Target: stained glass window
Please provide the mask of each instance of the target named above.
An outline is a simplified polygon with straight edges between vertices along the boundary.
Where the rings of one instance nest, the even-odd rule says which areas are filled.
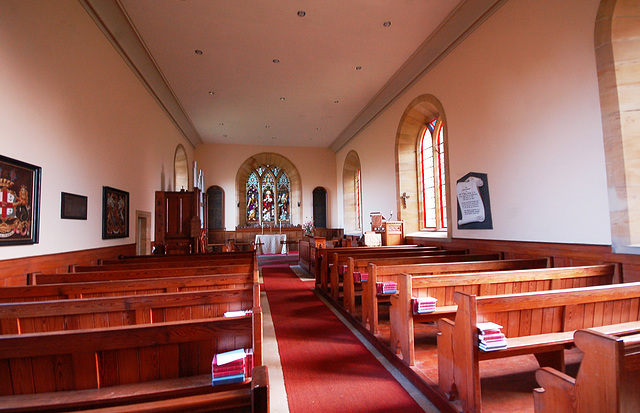
[[[289,179],[286,173],[282,172],[278,179],[278,199],[277,203],[278,207],[278,218],[279,222],[290,222],[290,202],[289,198],[290,192],[290,184]]]
[[[262,222],[267,223],[271,223],[275,221],[275,184],[273,176],[269,171],[262,176]]]
[[[421,138],[419,147],[420,173],[423,212],[422,225],[424,229],[435,230],[447,229],[446,212],[446,191],[445,158],[442,123],[435,117],[425,128]]]
[[[256,172],[252,172],[249,177],[247,181],[246,187],[247,207],[247,223],[253,224],[258,223],[260,219],[259,202],[259,183],[258,176]]]

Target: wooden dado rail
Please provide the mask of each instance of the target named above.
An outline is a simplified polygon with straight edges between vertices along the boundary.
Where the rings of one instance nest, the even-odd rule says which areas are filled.
[[[116,263],[100,265],[84,266],[73,266],[70,268],[71,272],[78,272],[113,271],[162,268],[174,268],[195,267],[229,265],[237,265],[241,264],[248,265],[252,265],[257,269],[257,259],[254,253],[248,256],[238,255],[235,253],[226,253],[231,255],[227,257],[223,256],[215,257],[196,257],[200,254],[194,254],[194,258],[186,261],[181,259],[175,261],[171,260],[162,260],[158,261],[152,260],[148,262],[141,260],[131,263]]]

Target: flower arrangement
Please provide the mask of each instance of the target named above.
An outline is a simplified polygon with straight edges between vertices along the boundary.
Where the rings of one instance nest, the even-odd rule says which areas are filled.
[[[315,229],[312,221],[308,221],[304,223],[303,222],[302,228],[305,234],[305,235],[309,235],[313,234],[314,229]]]

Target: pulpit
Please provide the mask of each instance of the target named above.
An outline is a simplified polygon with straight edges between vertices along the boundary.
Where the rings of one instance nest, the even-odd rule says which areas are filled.
[[[380,229],[376,231],[381,235],[382,241],[383,246],[397,245],[401,245],[405,244],[405,240],[404,225],[403,221],[383,221]]]

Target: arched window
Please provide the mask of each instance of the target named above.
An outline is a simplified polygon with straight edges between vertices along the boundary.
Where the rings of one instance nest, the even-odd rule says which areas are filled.
[[[350,151],[347,155],[343,169],[343,191],[344,197],[343,201],[344,211],[344,228],[346,233],[355,233],[362,232],[362,187],[361,166],[359,158],[355,151]]]
[[[417,152],[418,156],[420,192],[422,207],[421,228],[429,230],[442,230],[447,228],[446,203],[446,182],[443,131],[442,122],[436,117],[423,127],[418,142]]]
[[[267,224],[279,224],[290,223],[290,202],[291,192],[289,176],[280,168],[276,166],[265,165],[261,165],[249,174],[246,183],[246,222],[248,225]]]
[[[447,149],[447,126],[445,114],[442,105],[435,96],[425,94],[416,98],[407,106],[399,124],[396,137],[396,166],[398,218],[404,221],[405,231],[409,233],[421,231],[438,232],[438,236],[451,236],[451,229],[447,222],[451,220],[450,207],[447,202],[447,182],[448,172]]]

